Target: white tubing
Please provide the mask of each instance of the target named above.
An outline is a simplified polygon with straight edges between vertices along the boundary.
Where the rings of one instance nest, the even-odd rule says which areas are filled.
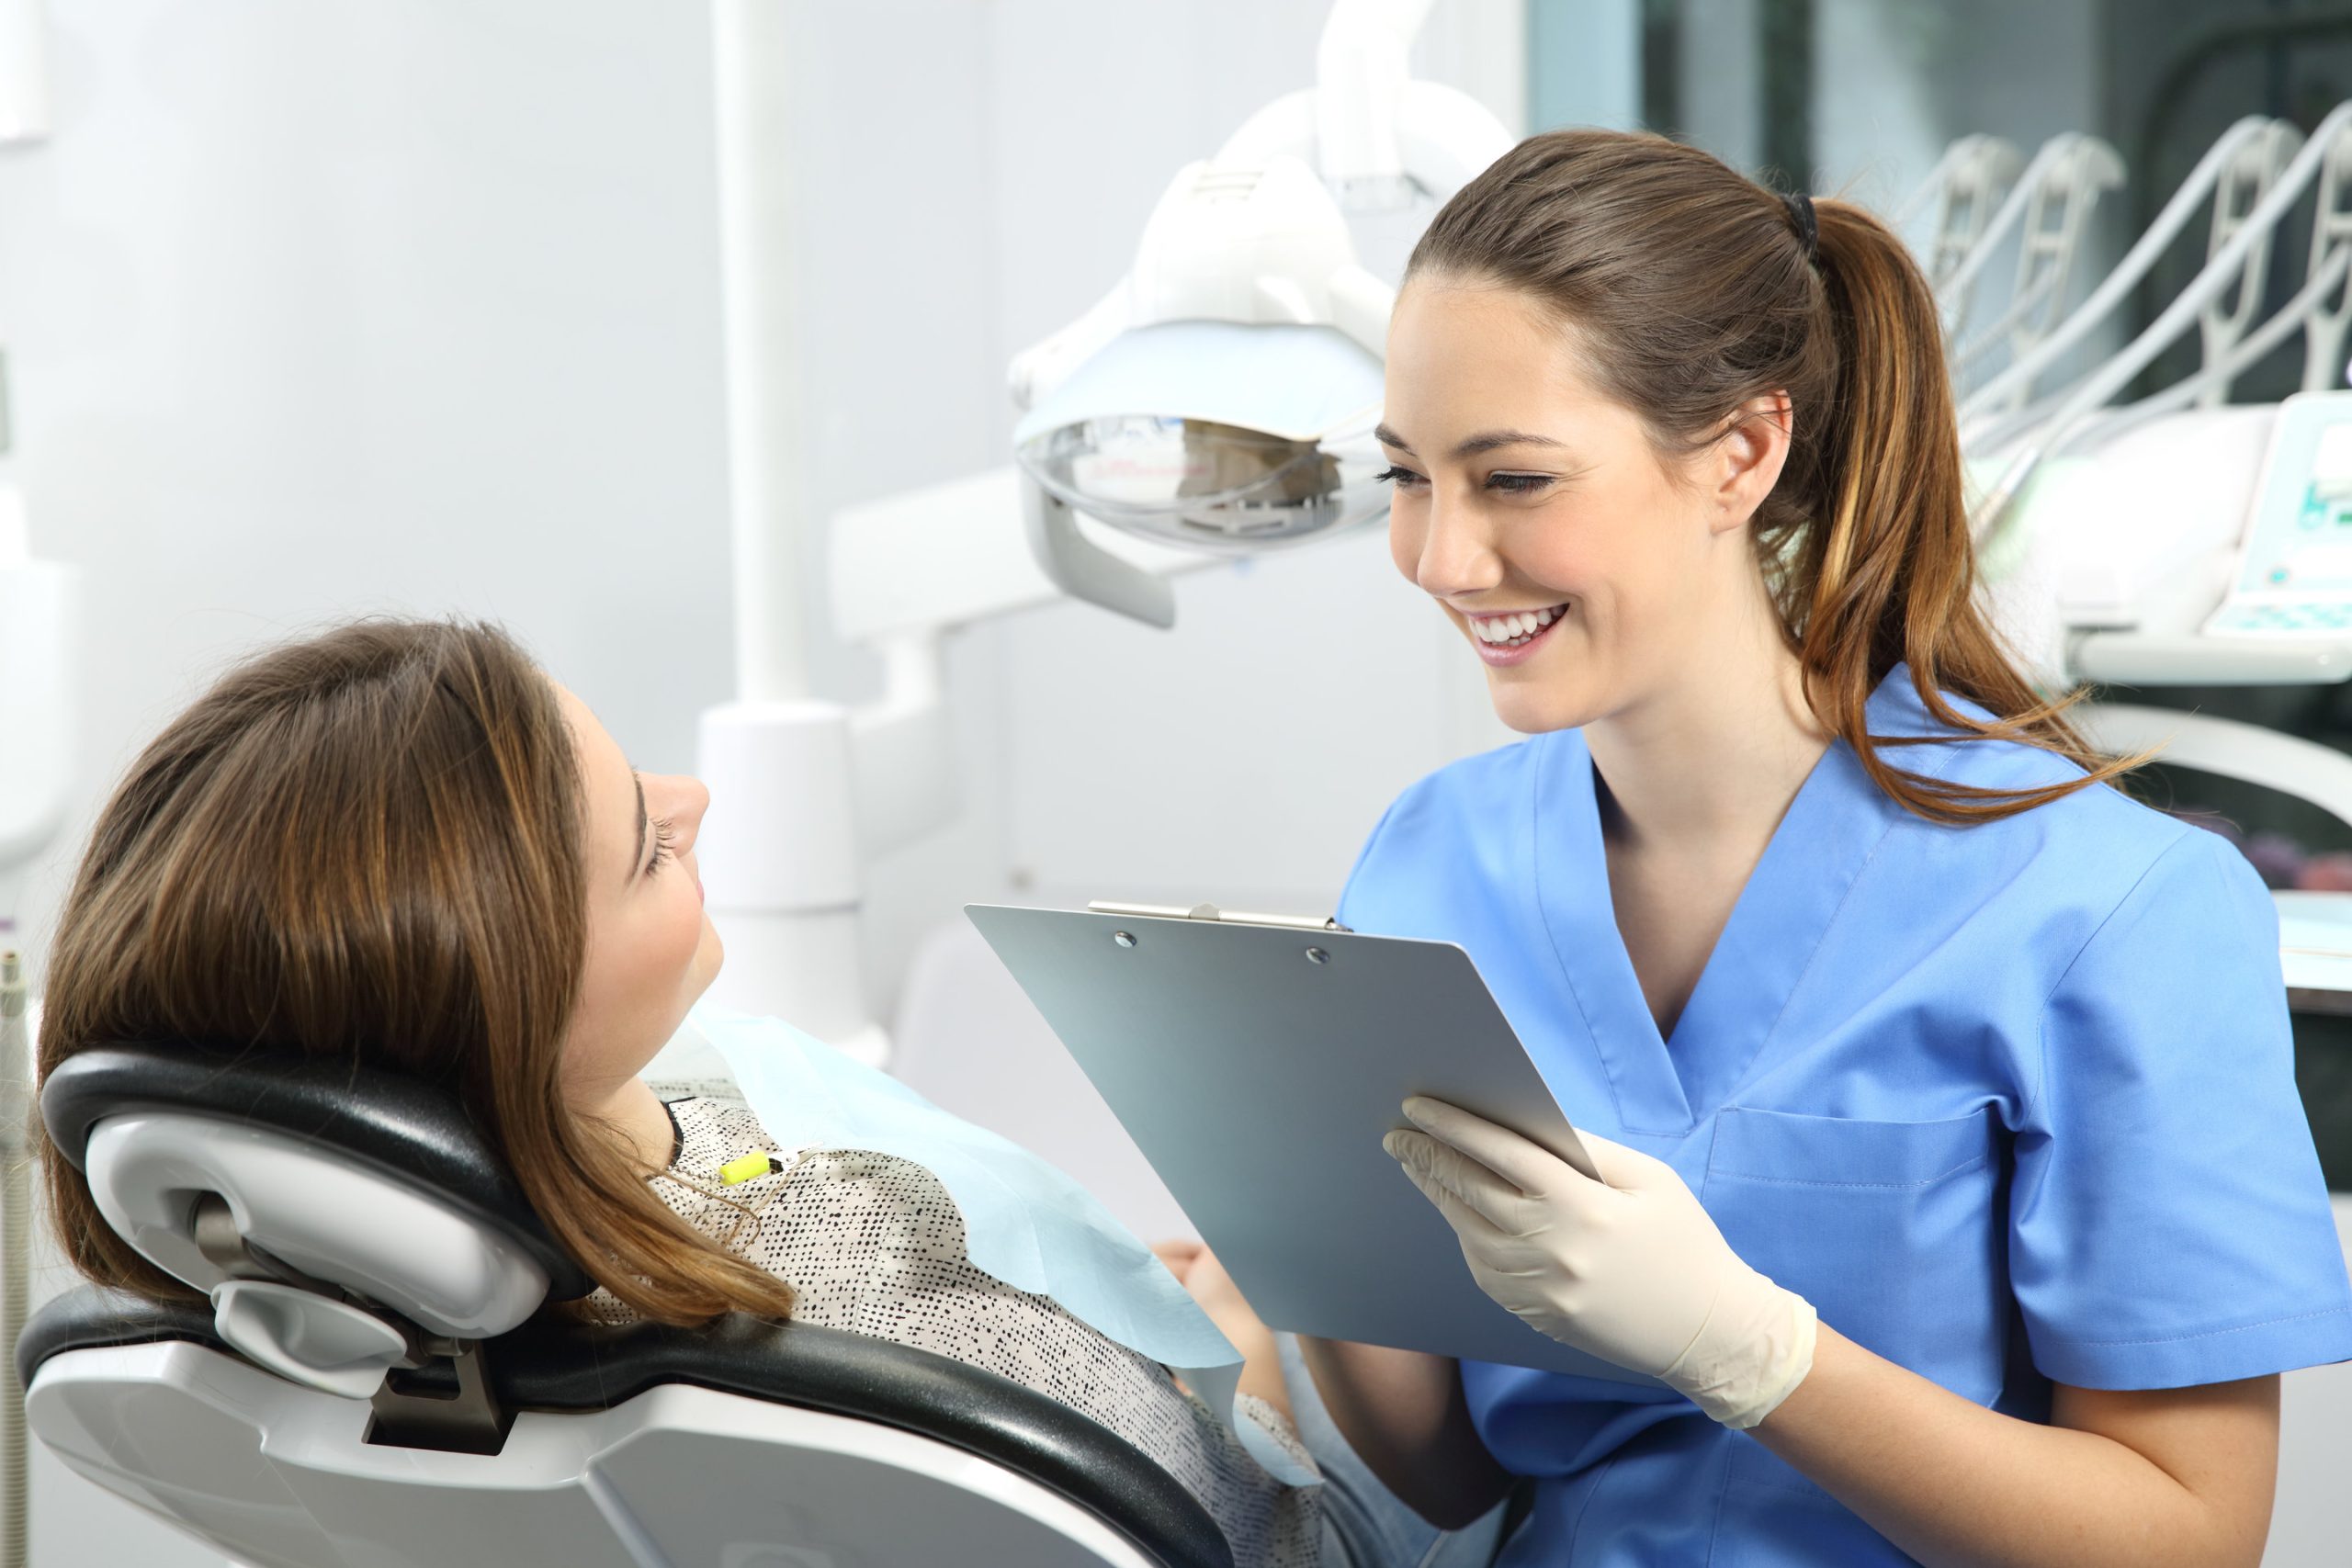
[[[2260,117],[2248,117],[2236,122],[2213,144],[2149,227],[2103,282],[2054,332],[2028,355],[1966,396],[1959,412],[1964,427],[1976,416],[1996,409],[2003,399],[2045,371],[2099,324],[2141,282],[2219,183],[2225,168],[2255,137],[2269,133],[2271,122]]]
[[[2003,315],[1973,339],[1954,347],[1948,357],[1954,371],[1962,369],[2007,339],[2009,334],[2049,299],[2056,284],[2064,281],[2064,274],[2051,271],[2035,279],[2013,298]]]
[[[2199,275],[2147,329],[2071,392],[2035,437],[2013,461],[1979,506],[1972,523],[1981,539],[1999,522],[2045,454],[2073,434],[2078,423],[2114,395],[2184,331],[2234,278],[2248,254],[2298,201],[2336,139],[2352,133],[2352,102],[2332,110],[2278,179],[2225,243],[2215,251]]]
[[[1906,231],[1923,209],[1934,207],[1935,229],[1921,253],[1923,265],[1947,317],[1959,317],[1961,301],[1946,302],[1948,283],[1971,254],[2008,186],[2023,167],[2024,159],[2013,143],[1979,133],[1951,142],[1929,175],[1897,215],[1894,227]]]
[[[2212,385],[2224,385],[2241,376],[2287,340],[2297,328],[2306,326],[2325,295],[2345,283],[2352,269],[2352,245],[2333,251],[2322,267],[2270,320],[2231,348],[2220,361],[2154,394],[2116,411],[2113,414],[2084,427],[2044,455],[2046,458],[2088,444],[2107,442],[2148,421],[2198,401]]]
[[[1964,316],[1967,295],[1977,276],[2010,232],[2018,227],[2036,189],[2050,178],[2052,172],[2071,155],[2072,137],[2063,135],[2052,138],[2039,149],[1980,235],[1970,253],[1941,288],[1946,310],[1957,321]]]

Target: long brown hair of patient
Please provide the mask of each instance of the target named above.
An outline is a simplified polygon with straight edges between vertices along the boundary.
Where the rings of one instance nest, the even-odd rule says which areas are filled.
[[[2064,716],[2072,699],[2040,695],[1996,632],[1980,601],[1941,319],[1930,288],[1901,240],[1862,207],[1834,198],[1814,201],[1818,246],[1810,254],[1791,204],[1703,151],[1648,134],[1574,129],[1529,137],[1467,184],[1435,216],[1409,260],[1406,278],[1476,288],[1501,286],[1534,300],[1568,333],[1603,389],[1641,416],[1656,450],[1673,457],[1709,446],[1750,400],[1785,391],[1792,409],[1791,446],[1778,483],[1750,522],[1750,535],[1815,716],[1851,747],[1877,785],[1916,815],[1954,825],[2001,818],[2116,777],[2143,760],[2101,756]],[[2016,789],[1973,787],[1896,767],[1882,752],[1917,740],[1869,735],[1865,709],[1872,690],[1902,661],[1924,706],[1961,737],[2019,741],[2068,758],[2086,775]],[[1989,721],[1954,707],[1946,692],[1980,705]]]
[[[550,682],[503,631],[479,624],[377,620],[349,625],[259,655],[232,670],[141,751],[103,810],[62,913],[50,957],[39,1054],[42,1077],[76,1052],[107,1043],[186,1041],[198,1047],[329,1058],[398,1070],[447,1087],[503,1156],[554,1238],[601,1284],[643,1317],[684,1325],[735,1309],[781,1317],[794,1303],[788,1285],[692,1232],[649,1188],[615,1130],[574,1111],[561,1091],[560,1055],[586,953],[584,796],[574,744]],[[80,1171],[50,1148],[45,1165],[53,1227],[76,1268],[93,1280],[154,1299],[189,1299],[195,1292],[146,1260],[104,1222]]]

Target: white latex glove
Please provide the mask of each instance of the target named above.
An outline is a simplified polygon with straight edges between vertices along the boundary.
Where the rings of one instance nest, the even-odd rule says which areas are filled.
[[[1662,1160],[1580,1131],[1579,1136],[1604,1179],[1597,1183],[1521,1135],[1446,1103],[1416,1096],[1402,1108],[1420,1132],[1393,1130],[1383,1145],[1453,1226],[1475,1279],[1490,1297],[1545,1335],[1627,1369],[1658,1377],[1726,1427],[1746,1430],[1770,1415],[1812,1369],[1817,1318],[1810,1303],[1747,1266],[1734,1253],[1684,1180]]]

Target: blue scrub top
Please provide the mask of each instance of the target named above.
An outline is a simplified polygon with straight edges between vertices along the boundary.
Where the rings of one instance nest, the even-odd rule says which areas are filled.
[[[1346,889],[1340,918],[1359,931],[1452,941],[1466,948],[1571,1120],[1673,1164],[1747,1262],[1807,1298],[1840,1333],[1974,1401],[2028,1419],[2047,1419],[2052,1381],[2104,1390],[2182,1387],[2352,1359],[2352,1292],[2293,1075],[2274,908],[2262,884],[2229,842],[2096,786],[1990,824],[1948,829],[1912,816],[1871,783],[1847,743],[1834,742],[1802,786],[1741,895],[1670,1039],[1661,1040],[1613,920],[1590,756],[1579,733],[1564,730],[1454,764],[1407,791],[1376,829]],[[1478,1430],[1498,1461],[1540,1482],[1535,1511],[1499,1560],[1506,1564],[1876,1564],[1911,1561],[1793,1468],[1669,1392],[1468,1362],[1462,1379]],[[2066,761],[2030,746],[1948,738],[1899,665],[1870,699],[1871,734],[1936,738],[1882,753],[1906,771],[2005,790],[2080,776]]]

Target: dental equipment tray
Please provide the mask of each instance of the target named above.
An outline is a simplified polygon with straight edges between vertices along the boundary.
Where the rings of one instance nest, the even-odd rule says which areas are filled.
[[[1085,912],[972,904],[966,911],[1103,1098],[1261,1317],[1276,1329],[1657,1387],[1656,1382],[1551,1340],[1492,1301],[1474,1282],[1453,1230],[1381,1147],[1408,1095],[1429,1094],[1513,1129],[1590,1174],[1589,1157],[1464,949],[1449,943],[1356,934],[1330,921],[1099,903]]]

